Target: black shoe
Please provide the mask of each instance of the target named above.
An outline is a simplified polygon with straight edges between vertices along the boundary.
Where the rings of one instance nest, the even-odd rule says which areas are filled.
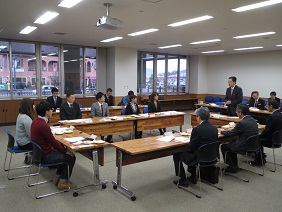
[[[162,131],[160,131],[160,135],[164,135],[164,132]]]
[[[240,170],[239,169],[238,167],[232,167],[230,166],[226,168],[223,170],[227,173],[236,173]]]
[[[251,165],[258,166],[260,166],[265,165],[266,161],[267,160],[263,159],[263,162],[262,162],[258,160],[251,161]]]
[[[173,183],[176,185],[184,187],[188,187],[188,185],[189,185],[187,180],[179,180],[179,183],[178,180],[174,180]]]
[[[193,184],[197,184],[197,178],[195,177],[188,177],[187,180],[191,182]]]
[[[113,143],[113,140],[111,139],[106,139],[106,142],[111,143]]]

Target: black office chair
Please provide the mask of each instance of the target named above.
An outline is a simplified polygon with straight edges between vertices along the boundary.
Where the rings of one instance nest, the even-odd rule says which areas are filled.
[[[193,192],[183,187],[179,186],[179,180],[178,183],[178,187],[183,189],[186,191],[191,193],[195,195],[196,197],[201,198],[202,194],[202,187],[201,183],[202,181],[217,188],[222,191],[223,189],[223,185],[222,172],[219,161],[220,161],[219,146],[220,142],[213,142],[201,146],[196,152],[197,156],[197,163],[193,162],[186,165],[190,166],[197,165],[198,178],[200,183],[200,195]],[[218,164],[221,175],[221,187],[218,187],[213,184],[201,179],[201,168],[210,167],[216,167],[217,163]],[[179,171],[178,176],[180,176],[180,163],[182,162],[186,163],[184,161],[180,161],[179,166]]]
[[[260,144],[259,135],[253,135],[255,136],[251,136],[247,139],[245,147],[245,152],[244,152],[228,151],[225,153],[225,162],[227,153],[228,152],[233,152],[243,156],[247,160],[246,165],[247,163],[247,170],[249,174],[251,171],[249,169],[250,162],[255,160],[255,155],[259,152],[260,152],[261,160],[263,159],[262,156],[261,146]],[[242,177],[237,176],[227,173],[224,174],[230,176],[231,176],[241,180],[245,182],[249,182],[250,180],[251,179],[240,178]],[[262,173],[260,173],[252,172],[264,177],[264,168],[262,165]],[[240,170],[245,170],[241,168],[240,168]]]
[[[70,190],[70,187],[67,189],[55,192],[49,193],[44,194],[40,195],[37,194],[38,186],[46,183],[52,182],[54,180],[41,181],[40,183],[39,180],[40,172],[41,168],[48,167],[56,166],[58,165],[67,164],[68,168],[68,177],[69,175],[69,166],[67,163],[63,162],[47,164],[41,162],[42,156],[42,151],[41,147],[37,144],[33,142],[31,142],[33,146],[33,151],[32,164],[38,167],[37,178],[36,183],[31,184],[30,181],[30,177],[28,177],[28,181],[27,183],[29,187],[35,186],[35,198],[38,199],[49,196],[57,194],[64,192],[66,192]],[[30,168],[30,174],[31,172],[31,166]]]
[[[30,175],[24,175],[12,177],[10,177],[10,171],[18,169],[28,168],[31,166],[23,166],[12,168],[11,169],[12,156],[15,154],[23,153],[25,154],[30,153],[33,151],[31,150],[22,150],[17,146],[15,146],[15,139],[14,137],[9,130],[6,129],[5,132],[7,133],[8,137],[8,142],[7,147],[6,154],[4,162],[4,170],[9,172],[7,176],[9,180],[11,180],[19,178],[27,177]],[[7,160],[8,152],[10,153],[10,157],[8,167],[5,166],[7,166],[6,162]]]
[[[282,164],[276,163],[276,161],[274,149],[279,148],[281,147],[282,141],[282,128],[281,130],[275,131],[272,136],[272,147],[269,148],[272,148],[273,152],[273,162],[267,161],[268,162],[274,164],[274,169],[272,169],[269,171],[275,172],[276,170],[276,165],[278,165],[282,166]],[[266,145],[265,147],[267,147]]]

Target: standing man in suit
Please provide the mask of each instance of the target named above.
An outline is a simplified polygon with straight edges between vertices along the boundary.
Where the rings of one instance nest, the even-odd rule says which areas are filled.
[[[229,142],[229,143],[221,145],[221,149],[223,156],[225,160],[225,163],[229,165],[225,170],[225,172],[236,173],[237,173],[239,169],[238,164],[237,157],[237,153],[235,152],[240,152],[240,153],[245,151],[245,145],[247,141],[247,139],[251,136],[258,135],[258,126],[256,120],[249,115],[249,109],[248,105],[242,103],[237,105],[236,112],[239,118],[241,119],[232,130],[223,130],[220,132],[226,136],[233,136],[237,135],[239,136],[237,140]],[[226,157],[225,159],[225,154],[227,151]],[[229,152],[230,150],[234,152]]]
[[[267,147],[271,148],[273,144],[272,141],[272,136],[274,132],[282,129],[282,114],[280,110],[279,112],[279,107],[280,105],[278,103],[275,99],[270,99],[268,102],[266,107],[269,112],[272,112],[272,114],[268,116],[267,121],[266,119],[266,124],[265,128],[260,135],[260,138],[262,150],[263,153],[263,147]],[[260,154],[257,154],[255,160],[252,164],[255,165],[264,165],[266,162],[265,158],[266,156],[265,152],[264,154],[263,161],[261,161],[261,159]]]
[[[280,98],[276,97],[276,92],[274,91],[273,90],[270,94],[270,98],[268,100],[272,99],[277,101],[279,105],[280,108]]]
[[[52,96],[48,97],[46,101],[50,103],[52,105],[53,109],[54,113],[58,107],[59,109],[62,103],[62,98],[58,96],[58,89],[55,87],[53,87],[51,91],[52,92]]]
[[[108,104],[105,101],[105,96],[102,92],[98,92],[96,95],[96,98],[97,102],[93,103],[91,107],[91,118],[100,117],[108,117],[110,115],[109,112]],[[112,143],[112,135],[108,135],[106,141]],[[103,135],[102,138],[103,140]]]
[[[212,142],[216,142],[218,138],[218,132],[217,127],[212,124],[208,122],[210,115],[210,110],[206,107],[199,107],[195,112],[197,121],[200,125],[194,128],[193,128],[191,136],[190,141],[186,147],[188,151],[184,152],[174,153],[173,157],[175,168],[175,173],[178,177],[179,169],[179,164],[180,160],[187,164],[195,162],[195,165],[197,162],[197,158],[196,151],[203,145]],[[186,177],[185,172],[182,162],[180,165],[180,179],[178,184],[178,180],[175,180],[172,182],[181,186],[188,187],[188,180],[195,184],[197,183],[196,169],[196,165],[188,166],[188,170],[191,174],[187,181]]]
[[[105,96],[105,101],[108,105],[109,106],[114,106],[114,103],[112,93],[112,89],[111,88],[107,88],[106,93],[104,96]]]
[[[66,95],[67,101],[62,104],[60,108],[60,120],[64,120],[81,119],[82,117],[82,115],[79,106],[75,101],[75,97],[73,93],[70,93]]]
[[[248,105],[249,103],[249,107],[255,107],[261,110],[264,110],[265,106],[264,104],[264,100],[260,98],[259,97],[259,92],[257,91],[253,91],[251,96],[252,98],[250,99]]]
[[[228,82],[229,88],[227,88],[226,93],[226,97],[225,97],[227,101],[225,103],[226,106],[228,106],[228,115],[232,116],[236,116],[236,112],[235,112],[237,105],[241,103],[243,98],[243,93],[242,88],[236,85],[237,78],[235,76],[231,76],[230,78],[229,76]]]

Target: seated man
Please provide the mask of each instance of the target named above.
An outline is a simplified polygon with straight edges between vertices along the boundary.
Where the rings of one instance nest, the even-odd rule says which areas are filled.
[[[267,104],[267,110],[273,114],[269,115],[266,121],[266,125],[265,128],[260,135],[260,139],[262,148],[262,153],[263,151],[263,146],[271,148],[273,143],[272,142],[272,136],[274,132],[279,130],[282,129],[282,114],[279,110],[279,106],[277,101],[273,99],[270,99]],[[255,161],[251,164],[256,165],[261,165],[265,164],[266,160],[265,159],[266,155],[264,153],[264,157],[262,162],[261,159],[260,155],[259,153],[256,157]]]
[[[74,94],[68,94],[66,95],[67,101],[68,102],[64,102],[60,107],[60,120],[68,120],[77,119],[81,119],[82,117],[81,111],[78,104],[75,102],[75,98]]]
[[[93,103],[91,107],[91,118],[100,117],[108,117],[110,115],[109,112],[108,105],[109,104],[105,103],[105,97],[103,93],[102,92],[98,92],[96,95],[96,98],[97,102]],[[106,141],[112,143],[112,135],[108,135]],[[103,140],[103,135],[102,138]]]
[[[52,96],[48,97],[46,101],[50,103],[52,105],[53,109],[54,113],[58,107],[59,109],[62,103],[62,98],[58,96],[58,89],[55,87],[53,87],[51,91],[52,92]]]
[[[280,100],[277,96],[276,98],[276,92],[274,91],[273,90],[270,94],[270,99],[269,97],[268,101],[271,99],[276,100],[279,105],[280,108]]]
[[[255,107],[261,110],[264,110],[265,109],[264,100],[260,98],[259,97],[259,92],[257,91],[253,91],[251,97],[252,97],[249,101],[248,105],[250,106],[248,107]]]
[[[221,145],[221,150],[224,158],[225,160],[225,153],[227,152],[225,163],[229,165],[225,170],[225,172],[237,173],[239,169],[238,164],[237,157],[237,153],[234,152],[242,153],[245,152],[245,144],[247,140],[250,136],[253,136],[258,134],[258,125],[255,119],[250,116],[249,113],[249,107],[246,105],[241,103],[237,105],[236,112],[239,118],[241,119],[232,130],[223,130],[220,132],[226,136],[233,136],[237,135],[239,136],[237,140],[224,144]],[[228,152],[226,151],[235,151],[233,152]]]
[[[69,167],[69,177],[68,174],[68,168],[66,164],[58,166],[57,170],[56,175],[53,181],[54,185],[58,187],[60,190],[77,187],[76,185],[69,180],[76,160],[74,153],[69,150],[66,146],[64,146],[55,139],[51,131],[50,127],[47,123],[49,118],[51,118],[52,114],[52,107],[50,103],[43,101],[36,106],[36,110],[38,117],[32,122],[31,127],[31,140],[36,143],[41,147],[42,151],[42,163],[51,163],[64,162],[68,163]]]
[[[109,106],[114,106],[114,103],[112,93],[112,89],[111,88],[107,88],[106,93],[104,96],[105,96],[105,101],[108,105]]]
[[[134,93],[131,89],[128,93],[128,95],[123,97],[121,103],[120,101],[121,105],[127,106],[127,105],[130,101],[129,97],[132,95],[134,95]]]
[[[208,108],[204,107],[200,107],[195,111],[197,120],[200,126],[193,128],[191,136],[190,141],[187,146],[187,151],[183,152],[175,153],[173,157],[175,168],[175,173],[178,177],[179,169],[179,164],[180,160],[187,164],[195,162],[195,165],[197,162],[197,157],[196,152],[198,148],[205,144],[212,142],[216,142],[218,138],[218,132],[217,127],[212,124],[208,122],[210,116],[210,112]],[[188,187],[188,182],[186,178],[185,172],[182,162],[180,165],[180,176],[179,185],[183,186]],[[198,183],[197,182],[196,169],[196,165],[193,166],[188,166],[188,170],[192,175],[187,179],[194,184]],[[178,183],[178,180],[174,180],[173,183],[176,184]]]

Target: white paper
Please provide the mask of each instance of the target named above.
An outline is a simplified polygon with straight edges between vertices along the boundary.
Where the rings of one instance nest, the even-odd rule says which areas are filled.
[[[71,143],[75,143],[76,142],[81,141],[85,138],[81,137],[72,137],[70,138],[64,138],[65,140]]]
[[[177,141],[187,143],[185,142],[190,142],[190,138],[180,137],[175,137],[176,142]]]
[[[157,140],[165,142],[170,142],[176,139],[175,138],[172,134],[172,136],[164,136],[160,138],[157,139]]]

